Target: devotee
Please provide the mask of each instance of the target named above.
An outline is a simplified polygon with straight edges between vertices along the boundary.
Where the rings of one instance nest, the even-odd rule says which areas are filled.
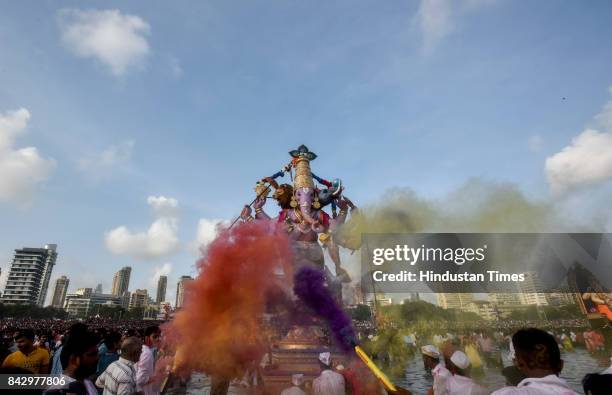
[[[94,385],[88,378],[95,373],[98,360],[98,338],[92,333],[86,332],[71,336],[62,348],[60,359],[63,367],[65,366],[62,376],[64,380],[63,384],[50,387],[45,393],[45,395],[58,395],[63,394],[86,395],[98,395],[98,392]]]
[[[121,335],[116,332],[109,332],[105,337],[104,342],[100,345],[98,349],[99,355],[99,360],[96,372],[97,376],[98,375],[102,374],[111,363],[119,359],[119,351],[121,340]]]
[[[110,364],[106,370],[100,375],[96,381],[96,386],[103,389],[103,395],[131,395],[136,393],[136,363],[139,361],[142,350],[142,343],[140,339],[132,336],[124,339],[121,345],[121,355],[118,360]]]
[[[346,393],[344,377],[339,373],[332,370],[331,356],[330,352],[324,352],[319,354],[319,360],[321,369],[321,373],[313,382],[313,395],[345,395]]]
[[[303,391],[303,385],[304,381],[303,378],[304,374],[293,374],[291,380],[292,386],[283,390],[280,395],[306,395],[306,392]]]
[[[542,330],[535,328],[518,330],[512,337],[512,343],[514,350],[514,362],[517,367],[527,377],[518,383],[517,387],[505,387],[493,392],[492,395],[577,395],[562,378],[558,377],[563,367],[558,344],[553,336]]]
[[[56,375],[62,375],[64,368],[62,365],[60,358],[61,352],[63,345],[68,339],[71,334],[77,334],[86,332],[88,328],[86,324],[80,323],[75,323],[69,327],[67,331],[64,335],[61,340],[61,345],[57,346],[55,351],[53,357],[51,368],[51,374]]]
[[[442,395],[446,394],[446,379],[451,376],[450,372],[444,365],[443,360],[439,361],[441,355],[438,349],[432,345],[426,345],[421,347],[421,351],[425,369],[432,372],[433,380],[433,386],[430,391],[431,394],[436,395]]]
[[[143,392],[144,395],[154,395],[160,392],[155,388],[153,380],[155,360],[154,355],[154,351],[159,345],[159,341],[161,333],[159,326],[150,326],[145,329],[144,338],[144,342],[142,346],[142,352],[139,360],[137,364],[137,384],[138,390]]]
[[[446,381],[446,393],[449,395],[487,395],[488,391],[470,378],[470,361],[467,355],[461,351],[455,351],[447,362],[448,369],[453,374]]]
[[[17,350],[6,357],[1,367],[11,367],[24,369],[36,374],[47,374],[49,370],[49,354],[47,350],[34,345],[34,332],[31,330],[23,330],[15,333],[14,340],[16,344]]]

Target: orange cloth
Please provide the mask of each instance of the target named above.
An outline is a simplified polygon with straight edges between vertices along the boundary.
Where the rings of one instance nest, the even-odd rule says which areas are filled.
[[[612,321],[612,312],[608,306],[603,304],[598,304],[597,307],[598,312],[604,315],[608,318],[608,320]]]

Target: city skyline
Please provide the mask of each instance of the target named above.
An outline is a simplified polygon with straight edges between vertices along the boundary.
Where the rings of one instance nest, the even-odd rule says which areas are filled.
[[[57,249],[57,244],[46,244],[44,248],[32,247],[23,247],[15,250],[15,255],[13,261],[9,267],[9,280],[2,288],[2,298],[8,297],[7,301],[10,303],[11,298],[16,298],[15,289],[23,283],[18,279],[20,269],[27,261],[27,265],[35,264],[40,267],[40,280],[34,289],[27,288],[29,303],[41,306],[50,306],[63,309],[67,296],[87,292],[91,294],[103,294],[103,283],[97,282],[95,288],[86,284],[71,282],[70,277],[64,274],[54,276],[53,271],[58,256]],[[119,297],[128,291],[130,295],[129,305],[133,304],[131,298],[133,292],[128,288],[132,271],[132,267],[124,266],[113,275],[111,291],[108,295],[114,295]],[[143,290],[156,296],[156,304],[174,301],[166,299],[168,276],[160,275],[157,279],[157,285],[153,293],[148,289]],[[50,278],[54,278],[53,285],[50,293],[49,288]],[[25,303],[20,298],[18,303]],[[13,271],[13,263],[17,264]],[[135,291],[144,291],[140,288]],[[189,276],[181,276],[180,279]],[[36,262],[30,260],[35,258]],[[14,274],[10,275],[12,270]]]

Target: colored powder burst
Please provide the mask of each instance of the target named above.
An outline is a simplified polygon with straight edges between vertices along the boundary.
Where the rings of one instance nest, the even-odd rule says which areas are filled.
[[[351,323],[351,319],[342,309],[333,297],[329,289],[325,283],[325,278],[323,272],[306,266],[301,268],[296,274],[294,280],[294,292],[300,299],[303,302],[314,311],[316,315],[324,319],[328,324],[337,341],[344,351],[351,351],[356,343],[356,337]]]
[[[252,362],[260,360],[265,351],[265,338],[260,321],[265,308],[267,291],[280,281],[274,272],[281,265],[287,274],[292,257],[290,246],[286,236],[266,224],[256,223],[247,223],[222,232],[208,247],[204,257],[198,263],[200,273],[195,280],[187,284],[185,303],[166,330],[176,350],[174,365],[178,373],[196,370],[220,377],[239,377]]]

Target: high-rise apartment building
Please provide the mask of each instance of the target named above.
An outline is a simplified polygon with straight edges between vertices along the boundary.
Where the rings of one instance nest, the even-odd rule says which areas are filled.
[[[167,276],[161,276],[159,277],[158,282],[156,298],[155,303],[159,304],[165,301],[166,296],[167,284]]]
[[[57,259],[57,244],[49,244],[42,248],[32,248],[26,247],[16,250],[13,259],[2,299],[2,302],[6,304],[31,304],[41,306],[44,304],[53,267]]]
[[[184,304],[185,294],[185,287],[188,282],[195,280],[190,276],[182,276],[179,280],[177,284],[176,304],[175,305],[176,308],[180,308]]]
[[[55,308],[63,308],[69,284],[69,280],[66,276],[62,276],[56,279],[56,280],[51,303],[51,306]]]
[[[112,288],[112,295],[120,296],[124,294],[124,292],[128,291],[131,272],[131,267],[127,266],[122,268],[114,274]]]
[[[524,272],[524,281],[518,283],[518,287],[521,293],[520,295],[522,304],[529,305],[545,306],[549,304],[545,294],[543,292],[543,288],[539,280],[537,272]]]

